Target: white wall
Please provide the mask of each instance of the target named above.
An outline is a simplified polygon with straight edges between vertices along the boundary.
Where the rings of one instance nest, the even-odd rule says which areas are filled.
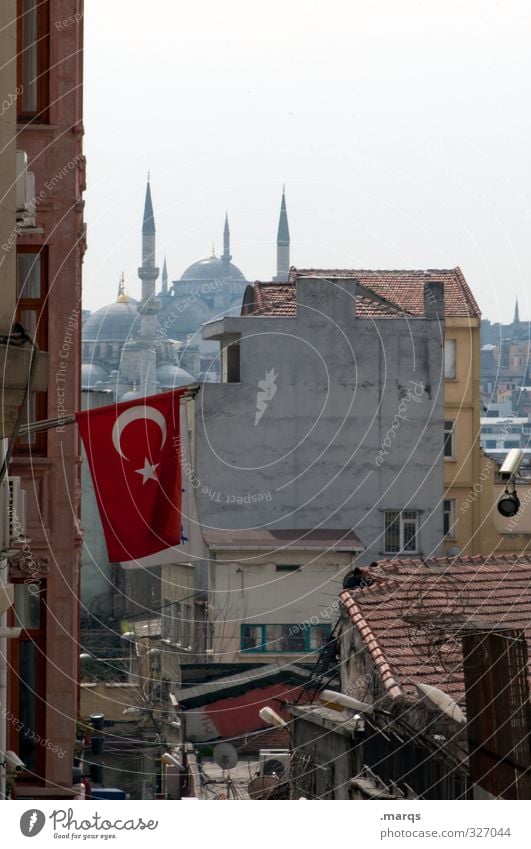
[[[312,662],[316,655],[297,655],[285,652],[240,652],[240,627],[241,623],[256,624],[304,624],[335,623],[339,616],[338,595],[342,588],[343,577],[352,565],[352,555],[348,553],[273,552],[260,555],[242,552],[218,552],[210,565],[210,592],[211,618],[214,630],[214,661],[231,662],[241,660],[271,662],[276,660]],[[302,566],[297,572],[277,572],[276,563]]]

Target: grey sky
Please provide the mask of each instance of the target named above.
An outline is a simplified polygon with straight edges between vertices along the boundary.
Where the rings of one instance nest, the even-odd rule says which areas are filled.
[[[442,2],[324,0],[195,0],[194,4],[164,0],[85,0],[85,148],[88,159],[87,219],[89,234],[84,273],[84,305],[91,310],[114,299],[122,268],[130,295],[139,295],[140,230],[146,174],[150,168],[158,238],[158,265],[166,252],[170,278],[176,280],[190,263],[210,253],[212,241],[220,250],[224,211],[230,212],[233,260],[249,279],[270,279],[275,270],[275,238],[282,183],[286,182],[293,265],[382,268],[461,266],[486,318],[509,321],[518,294],[521,317],[531,317],[528,289],[531,278],[531,116],[531,5],[521,2]]]

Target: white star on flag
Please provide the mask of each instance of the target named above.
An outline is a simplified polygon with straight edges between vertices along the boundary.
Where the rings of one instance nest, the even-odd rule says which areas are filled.
[[[144,467],[141,469],[135,470],[137,473],[143,476],[143,484],[145,484],[149,479],[158,480],[155,470],[159,464],[150,464],[147,458],[145,458]]]

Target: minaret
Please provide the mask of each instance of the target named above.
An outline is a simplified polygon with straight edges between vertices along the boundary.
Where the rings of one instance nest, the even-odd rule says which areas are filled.
[[[138,308],[141,316],[140,322],[139,345],[139,371],[140,383],[139,390],[146,395],[154,394],[156,390],[156,346],[154,345],[158,323],[157,316],[161,305],[156,298],[156,282],[160,271],[155,264],[155,224],[151,194],[149,174],[148,173],[142,228],[142,264],[137,271],[142,284],[142,297]]]
[[[286,207],[285,192],[285,187],[283,187],[280,212],[279,222],[277,234],[277,273],[273,280],[275,282],[287,282],[289,277],[290,259],[290,238]]]
[[[223,244],[224,248],[223,253],[221,259],[225,262],[230,262],[232,258],[230,251],[230,232],[228,218],[228,214],[226,213],[223,235]]]
[[[161,290],[162,294],[168,294],[168,279],[167,264],[166,257],[164,257],[164,260],[162,272],[162,281]]]
[[[516,297],[514,315],[513,324],[519,324],[519,309],[518,300]]]

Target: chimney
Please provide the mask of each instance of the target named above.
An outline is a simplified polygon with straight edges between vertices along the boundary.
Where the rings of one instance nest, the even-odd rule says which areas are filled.
[[[438,320],[444,323],[445,314],[444,291],[444,286],[443,282],[435,280],[428,280],[424,285],[424,315],[426,319],[433,320]]]

